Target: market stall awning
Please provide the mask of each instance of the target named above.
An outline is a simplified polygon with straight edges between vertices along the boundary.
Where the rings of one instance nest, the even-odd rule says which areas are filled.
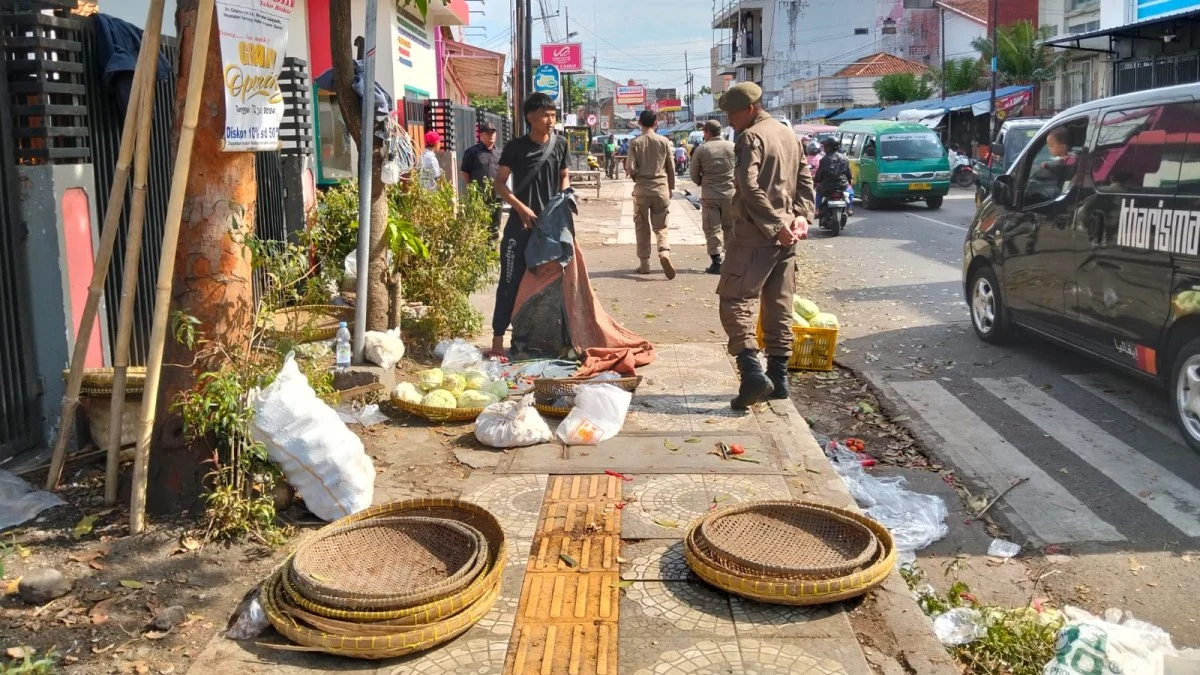
[[[447,66],[453,73],[454,78],[461,84],[466,93],[484,96],[500,96],[503,92],[503,83],[505,75],[505,54],[484,49],[446,37],[444,41]]]
[[[1147,39],[1162,39],[1162,34],[1146,33],[1145,29],[1157,29],[1166,24],[1170,24],[1180,21],[1190,21],[1200,18],[1200,9],[1190,9],[1156,16],[1131,23],[1081,33],[1056,36],[1040,42],[1047,46],[1105,53],[1113,53],[1110,40],[1114,38]],[[1163,3],[1163,7],[1170,6]]]
[[[902,110],[920,110],[950,112],[973,109],[976,115],[987,114],[989,106],[988,101],[991,93],[987,90],[949,96],[945,99],[935,98],[898,104],[884,108],[875,114],[870,119],[896,119]],[[1033,89],[1032,85],[1014,85],[999,88],[996,93],[997,107],[1003,110],[1007,106],[1012,107],[1019,103],[1023,103]]]
[[[817,119],[827,118],[834,114],[838,113],[843,108],[830,108],[826,109],[818,109],[802,117],[799,121],[807,121]]]
[[[841,122],[868,119],[884,109],[876,107],[874,108],[854,108],[845,110],[829,118],[830,122]]]

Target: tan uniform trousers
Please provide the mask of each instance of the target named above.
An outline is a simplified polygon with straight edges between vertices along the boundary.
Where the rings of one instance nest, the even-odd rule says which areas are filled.
[[[635,230],[637,246],[637,254],[639,259],[646,260],[651,257],[651,246],[650,239],[652,230],[656,239],[657,249],[660,253],[670,250],[669,239],[667,229],[667,215],[669,210],[670,200],[665,194],[656,194],[652,195],[637,195],[633,196]]]
[[[733,227],[733,199],[729,198],[707,199],[701,198],[702,226],[706,238],[707,252],[708,256],[720,256],[723,252],[723,247],[728,245]]]
[[[797,265],[794,247],[771,246],[745,247],[736,246],[727,249],[718,286],[720,320],[729,340],[728,347],[730,355],[736,355],[747,349],[758,349],[756,334],[756,303],[761,302],[761,316],[765,339],[765,350],[768,356],[790,357],[792,352],[791,315]]]

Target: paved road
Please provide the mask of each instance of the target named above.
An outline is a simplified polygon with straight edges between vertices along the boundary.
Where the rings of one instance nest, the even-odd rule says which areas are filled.
[[[998,506],[1000,519],[1034,545],[1066,544],[1097,551],[1184,551],[1200,545],[1200,457],[1186,446],[1171,422],[1163,394],[1100,364],[1034,338],[1022,338],[1002,348],[983,344],[972,333],[960,278],[961,246],[974,209],[971,192],[955,190],[938,212],[919,204],[872,213],[860,208],[844,234],[837,238],[816,236],[809,246],[810,260],[828,272],[826,289],[811,294],[841,317],[846,352],[841,360],[863,372],[877,385],[910,408],[916,432],[963,477],[995,496],[1019,478],[1028,478]]]

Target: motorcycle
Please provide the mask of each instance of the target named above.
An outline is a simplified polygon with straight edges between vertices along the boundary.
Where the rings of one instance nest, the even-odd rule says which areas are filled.
[[[968,187],[977,183],[978,176],[970,161],[966,156],[957,154],[952,158],[951,175],[951,183],[956,186],[963,187]]]
[[[829,231],[832,236],[838,236],[847,224],[847,213],[849,206],[845,192],[837,190],[828,194],[822,201],[819,225],[821,229]]]

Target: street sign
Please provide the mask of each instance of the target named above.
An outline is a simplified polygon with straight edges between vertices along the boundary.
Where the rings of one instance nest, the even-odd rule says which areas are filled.
[[[640,106],[645,104],[646,100],[646,87],[639,85],[617,86],[615,97],[615,103],[619,105]]]
[[[595,74],[585,74],[574,77],[572,80],[573,85],[577,85],[583,89],[589,91],[595,91],[597,88],[597,79]]]
[[[542,64],[534,71],[534,91],[547,94],[550,98],[556,102],[559,100],[561,92],[561,78],[559,69],[553,65],[546,64]]]
[[[583,64],[582,45],[578,43],[561,43],[557,44],[541,44],[541,63],[556,66],[561,73],[574,73],[583,71]]]
[[[597,123],[597,116],[594,114],[589,114],[587,118],[587,124],[590,126],[595,126]]]

